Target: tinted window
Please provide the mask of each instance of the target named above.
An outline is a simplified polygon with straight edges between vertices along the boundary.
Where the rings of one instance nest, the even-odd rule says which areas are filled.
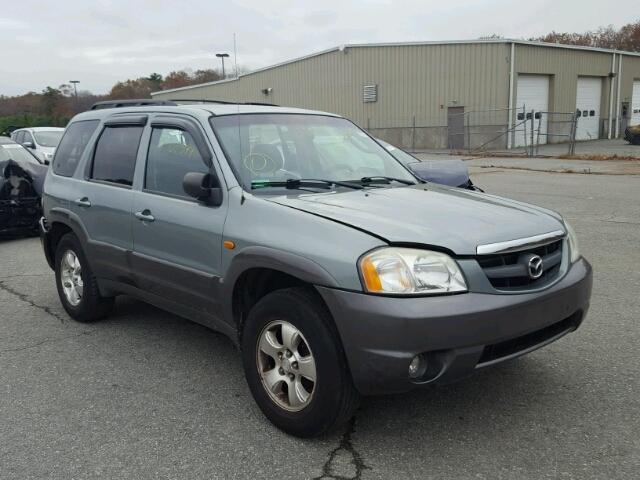
[[[147,160],[145,180],[145,190],[159,192],[179,196],[186,196],[182,186],[183,179],[186,173],[193,172],[208,173],[208,169],[199,152],[192,137],[188,132],[177,129],[167,128],[157,128],[153,130],[150,142]]]
[[[66,176],[72,176],[91,137],[99,123],[98,119],[97,120],[83,121],[73,123],[67,128],[63,137],[56,151],[53,163],[53,172],[59,175]]]
[[[99,139],[95,150],[91,178],[98,180],[130,186],[132,185],[135,163],[141,135],[144,127],[138,126],[128,126],[126,127],[107,127],[102,133]]]

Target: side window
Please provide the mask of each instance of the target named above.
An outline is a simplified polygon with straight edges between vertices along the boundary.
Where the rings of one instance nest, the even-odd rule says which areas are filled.
[[[142,126],[120,126],[105,128],[98,140],[94,154],[91,178],[97,180],[129,186],[132,185],[136,159],[143,128]]]
[[[32,135],[27,131],[26,132],[25,130],[23,139],[21,143],[31,142],[35,147],[35,143]]]
[[[73,175],[84,151],[92,135],[99,124],[99,120],[89,120],[87,121],[81,121],[70,124],[66,129],[60,143],[57,148],[53,162],[53,172],[58,175],[69,177]]]
[[[191,135],[187,131],[171,128],[154,128],[151,137],[146,164],[145,183],[144,190],[172,195],[186,197],[182,185],[185,174],[191,172],[209,173],[209,169],[204,162]]]
[[[24,131],[20,131],[15,134],[14,141],[21,144],[23,143],[24,135]]]

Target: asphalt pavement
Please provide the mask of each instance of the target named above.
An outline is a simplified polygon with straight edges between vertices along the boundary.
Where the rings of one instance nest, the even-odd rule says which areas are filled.
[[[343,479],[542,479],[636,479],[640,470],[640,207],[640,176],[592,175],[477,168],[472,180],[489,192],[543,205],[563,213],[576,229],[584,255],[592,262],[595,276],[591,310],[581,329],[557,342],[520,359],[481,372],[457,384],[393,396],[366,398],[350,425],[318,440],[302,440],[287,436],[270,425],[253,402],[243,377],[239,353],[225,337],[185,320],[129,298],[119,298],[113,316],[96,324],[78,324],[69,319],[58,301],[54,280],[35,238],[0,241],[0,479],[90,479],[227,479],[231,478],[284,479],[328,478]]]

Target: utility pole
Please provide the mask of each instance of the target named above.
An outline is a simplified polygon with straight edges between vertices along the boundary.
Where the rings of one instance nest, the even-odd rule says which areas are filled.
[[[224,59],[229,57],[229,54],[225,53],[217,53],[216,56],[217,57],[221,59],[222,63],[222,73],[223,79],[226,78],[225,69],[225,63]]]
[[[70,83],[73,84],[74,88],[74,93],[75,101],[76,113],[78,109],[78,103],[77,84],[81,82],[77,80],[70,80]]]

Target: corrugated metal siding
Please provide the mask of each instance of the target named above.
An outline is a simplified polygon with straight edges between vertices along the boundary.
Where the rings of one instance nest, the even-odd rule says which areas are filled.
[[[379,128],[411,126],[415,115],[416,125],[434,126],[446,124],[447,106],[465,106],[466,110],[494,107],[506,108],[508,104],[509,44],[487,44],[416,45],[359,47],[330,52],[241,77],[237,81],[201,87],[175,92],[157,94],[154,98],[171,99],[210,99],[269,102],[281,105],[317,109],[341,114],[366,127]],[[362,99],[362,87],[369,84],[378,84],[378,102],[365,104]],[[264,95],[261,90],[269,87],[273,88],[272,95]]]
[[[154,98],[171,99],[210,99],[266,102],[281,105],[329,111],[348,117],[364,127],[375,129],[390,129],[413,126],[414,118],[417,127],[441,127],[447,124],[447,106],[465,106],[465,111],[508,108],[510,42],[496,43],[401,45],[347,47],[344,51],[334,50],[243,76],[238,80],[173,92],[156,94]],[[577,76],[603,76],[601,120],[608,118],[609,92],[612,53],[515,43],[515,73],[551,75],[549,109],[558,112],[572,112],[576,109]],[[640,79],[640,57],[624,56],[621,101],[631,101],[633,78]],[[477,127],[490,126],[486,132],[498,132],[494,126],[507,124],[506,111],[468,114],[466,123]],[[378,101],[371,103],[363,103],[362,87],[370,84],[378,84]],[[551,128],[559,133],[569,128],[564,123]],[[513,100],[517,98],[517,77],[514,82]],[[273,88],[271,95],[261,93],[264,88]],[[447,145],[445,138],[430,143]],[[614,80],[614,100],[617,92],[617,80]],[[553,141],[563,141],[564,137],[558,137]]]
[[[621,96],[621,102],[631,102],[632,98],[633,84],[634,80],[640,80],[640,57],[623,56],[622,67]]]
[[[578,76],[594,76],[607,77],[611,69],[612,54],[600,52],[573,50],[550,47],[520,45],[516,44],[515,61],[515,69],[517,73],[543,74],[552,75],[552,90],[549,107],[552,111],[561,112],[573,112],[576,107],[577,81]],[[608,97],[608,83],[603,81],[603,96]]]

